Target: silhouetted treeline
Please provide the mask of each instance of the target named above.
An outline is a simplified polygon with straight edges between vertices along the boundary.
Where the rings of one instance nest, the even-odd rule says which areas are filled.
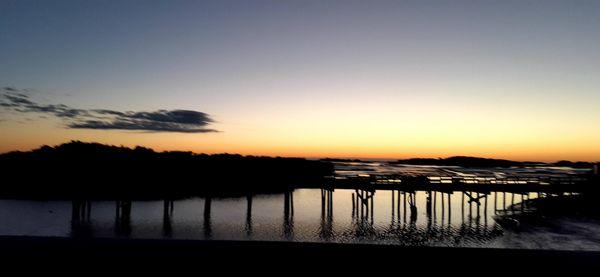
[[[0,165],[3,181],[0,187],[0,197],[29,198],[71,198],[76,197],[99,198],[144,198],[187,197],[199,195],[239,195],[249,193],[260,193],[281,192],[302,183],[320,183],[325,175],[333,175],[333,164],[321,161],[312,161],[301,158],[292,158],[249,156],[244,156],[233,154],[196,154],[189,152],[156,152],[151,149],[142,147],[131,148],[73,141],[55,147],[45,146],[29,152],[12,152],[0,155]]]

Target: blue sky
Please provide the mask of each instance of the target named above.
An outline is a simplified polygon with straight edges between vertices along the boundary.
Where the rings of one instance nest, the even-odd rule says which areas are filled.
[[[291,155],[383,156],[473,154],[498,156],[595,159],[600,153],[599,139],[600,69],[600,2],[596,1],[68,1],[1,1],[0,9],[0,85],[29,90],[36,101],[86,109],[109,109],[118,111],[193,110],[209,114],[216,121],[212,127],[222,132],[211,134],[181,135],[178,143],[169,144],[161,134],[89,130],[70,130],[55,120],[36,120],[35,124],[0,123],[0,128],[11,130],[32,128],[25,136],[35,136],[35,129],[54,130],[53,142],[71,138],[85,138],[114,143],[133,144],[139,141],[164,149],[185,147],[198,151],[229,151]],[[14,135],[2,142],[4,148],[27,148],[43,141]],[[549,140],[548,145],[536,147],[534,141]],[[508,145],[516,147],[513,152],[499,151]],[[439,136],[439,141],[431,140],[432,135]]]

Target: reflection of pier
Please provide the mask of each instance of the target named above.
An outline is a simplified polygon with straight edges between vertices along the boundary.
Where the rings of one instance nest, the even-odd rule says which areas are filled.
[[[350,193],[352,206],[351,217],[353,235],[357,237],[377,235],[382,231],[374,226],[375,208],[380,206],[375,206],[376,194],[378,199],[391,199],[391,224],[387,232],[406,235],[406,232],[419,232],[424,229],[416,225],[418,217],[417,198],[426,197],[420,204],[426,217],[427,236],[457,235],[462,236],[486,236],[486,232],[490,232],[488,224],[488,213],[506,213],[527,211],[530,196],[544,197],[562,194],[538,192],[526,193],[496,192],[437,190],[420,191],[408,190],[388,190],[382,193],[374,189],[355,189]],[[319,235],[324,241],[334,238],[334,189],[329,187],[321,189],[321,211]],[[91,218],[92,202],[84,200],[72,201],[72,235],[77,236],[91,235]],[[119,236],[129,236],[132,231],[131,222],[132,200],[117,200],[115,204],[115,233]],[[282,229],[284,238],[294,239],[294,191],[290,190],[282,194]],[[173,233],[174,200],[163,200],[162,207],[163,217],[162,224],[163,236],[170,237]],[[212,236],[212,197],[208,196],[203,199],[203,231],[205,239]],[[246,200],[245,232],[247,236],[253,236],[253,204],[255,196],[248,193]],[[493,223],[491,227],[496,228]]]
[[[392,227],[397,223],[406,223],[407,221],[411,223],[415,223],[417,219],[418,212],[416,204],[417,197],[415,191],[409,191],[391,190],[391,205]]]
[[[376,233],[374,226],[374,212],[375,190],[357,189],[352,195],[352,218],[354,230],[354,236],[359,237],[371,236]]]
[[[163,203],[163,235],[169,238],[172,234],[172,224],[171,219],[173,214],[174,206],[174,201],[172,200],[164,200]]]
[[[91,201],[81,200],[73,200],[72,203],[72,213],[71,220],[72,236],[91,236],[91,207],[92,209]]]
[[[72,201],[72,222],[74,223],[89,222],[91,214],[91,201],[81,200],[76,200]]]
[[[74,200],[72,203],[72,214],[71,219],[73,235],[80,236],[89,235],[91,228],[90,224],[91,212],[91,201],[85,200]],[[115,203],[115,234],[119,236],[129,236],[132,230],[131,225],[132,200],[117,200]],[[284,209],[283,207],[284,216],[283,229],[286,237],[293,237],[294,224],[293,220],[294,214],[294,199],[293,190],[284,193]],[[172,219],[174,211],[174,200],[163,200],[163,213],[162,228],[164,237],[171,237],[173,229]],[[212,234],[211,214],[212,204],[212,197],[208,196],[204,198],[203,221],[203,229],[205,238],[210,238]],[[253,195],[249,193],[246,197],[247,200],[245,230],[247,235],[251,235],[253,231],[252,220]],[[332,207],[328,209],[332,212]],[[332,194],[330,193],[330,200]]]
[[[361,221],[374,222],[374,199],[375,191],[361,190],[356,189],[352,196],[352,203],[353,217],[355,217]]]
[[[441,225],[443,226],[447,220],[448,225],[451,223],[452,210],[451,199],[453,192],[426,191],[426,212],[428,219],[428,225],[436,226],[438,217],[438,210],[440,210],[439,216],[441,220]]]
[[[115,231],[117,235],[123,235],[128,236],[131,232],[131,215],[132,201],[117,200],[116,203]]]
[[[203,217],[204,223],[203,221],[204,236],[209,239],[212,235],[211,216],[212,197],[211,196],[207,196],[204,200],[204,208]]]
[[[494,192],[494,214],[505,214],[519,212],[523,213],[529,211],[531,207],[529,205],[530,193],[509,193],[501,192],[503,193]],[[557,196],[563,194],[556,194],[544,193],[536,192],[537,198],[543,198],[556,195]]]
[[[246,235],[249,236],[252,234],[252,207],[253,197],[250,193],[246,196],[247,202],[246,220],[245,227]]]
[[[482,229],[485,231],[488,229],[487,215],[488,207],[488,199],[491,194],[487,193],[482,193],[476,192],[466,191],[461,193],[461,232],[466,232],[466,230],[474,230],[478,232]],[[468,209],[465,216],[465,208],[468,207]],[[483,227],[481,224],[481,220],[483,218]],[[484,217],[481,217],[482,212]]]
[[[284,236],[289,239],[293,237],[293,233],[294,223],[293,219],[294,213],[293,195],[293,191],[288,191],[284,193],[284,222],[283,224]]]

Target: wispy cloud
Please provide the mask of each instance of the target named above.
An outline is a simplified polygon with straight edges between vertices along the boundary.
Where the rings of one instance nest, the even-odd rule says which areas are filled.
[[[207,127],[214,122],[208,114],[202,112],[190,110],[165,110],[163,109],[155,111],[118,111],[106,109],[83,109],[75,108],[62,104],[41,104],[31,99],[27,90],[10,87],[4,87],[0,89],[0,108],[20,113],[35,113],[51,115],[64,121],[67,128],[80,129],[123,130],[132,130],[156,132],[206,133],[218,131]]]

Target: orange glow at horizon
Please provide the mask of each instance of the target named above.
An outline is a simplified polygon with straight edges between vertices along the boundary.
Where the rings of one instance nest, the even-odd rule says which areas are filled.
[[[561,160],[600,161],[600,151],[598,135],[578,131],[576,124],[569,127],[572,136],[553,136],[552,129],[523,130],[524,126],[531,127],[531,122],[520,125],[503,126],[498,122],[492,127],[473,128],[469,125],[443,124],[443,121],[434,128],[426,128],[427,125],[406,124],[401,127],[393,128],[386,124],[379,125],[359,122],[360,129],[354,129],[356,122],[348,122],[338,121],[336,125],[303,122],[273,122],[268,126],[259,126],[244,128],[223,124],[218,128],[223,132],[206,134],[185,134],[87,130],[69,130],[53,124],[0,123],[3,130],[15,130],[6,133],[0,139],[0,151],[25,150],[36,148],[42,145],[55,145],[74,140],[102,143],[132,147],[137,145],[152,148],[158,151],[190,151],[198,153],[236,153],[244,155],[285,156],[315,158],[352,158],[377,159],[432,158],[455,156],[471,156],[508,159],[522,161],[542,161],[549,162]],[[294,119],[288,118],[281,121]]]

